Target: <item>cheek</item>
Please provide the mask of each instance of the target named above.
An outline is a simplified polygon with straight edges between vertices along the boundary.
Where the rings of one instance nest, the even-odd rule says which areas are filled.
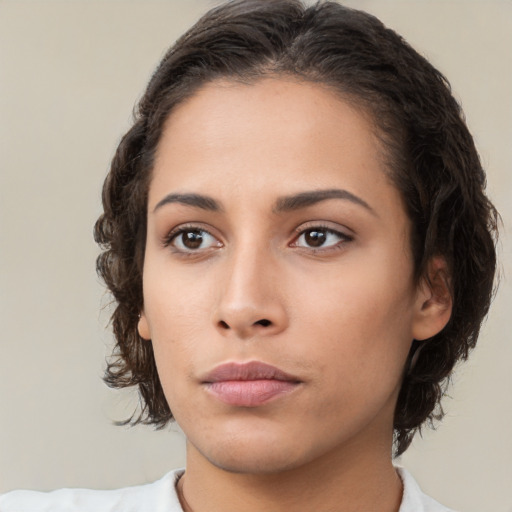
[[[331,272],[324,279],[317,275],[313,285],[297,289],[297,307],[296,316],[303,319],[297,327],[302,331],[301,339],[305,350],[319,358],[323,363],[325,372],[332,371],[335,379],[337,368],[353,368],[346,374],[355,379],[364,374],[370,384],[374,381],[372,375],[378,376],[386,371],[399,376],[412,339],[413,297],[411,291],[412,273],[407,271],[407,262],[401,264],[402,273],[397,271],[398,265],[367,265],[362,261],[360,265],[347,265],[337,272]]]
[[[319,398],[314,401],[313,412],[320,429],[326,429],[324,435],[329,436],[328,425],[339,424],[355,431],[384,409],[388,411],[386,418],[392,415],[411,341],[409,334],[408,322],[397,303],[383,305],[381,298],[375,295],[373,287],[365,288],[357,287],[352,294],[348,281],[337,301],[316,302],[314,309],[316,322],[302,325],[303,352],[321,376],[318,385]]]
[[[143,285],[144,301],[144,309],[150,325],[152,337],[157,343],[175,345],[177,340],[185,337],[190,340],[195,340],[193,333],[200,329],[209,311],[208,287],[200,286],[204,280],[202,275],[174,271],[170,272],[168,268],[170,264],[162,257],[163,261],[145,269]]]
[[[360,337],[369,332],[403,328],[408,331],[409,323],[408,319],[412,312],[412,297],[410,287],[407,282],[400,282],[400,277],[384,269],[366,269],[362,272],[357,272],[347,268],[338,273],[332,272],[323,279],[315,279],[314,283],[309,286],[297,288],[295,296],[300,298],[292,307],[300,308],[296,315],[309,320],[303,323],[328,329],[337,325],[339,329],[347,334],[356,335],[360,332]]]
[[[194,360],[194,355],[201,351],[200,340],[204,338],[204,323],[209,314],[207,303],[207,298],[204,293],[200,293],[178,278],[165,276],[164,274],[148,270],[144,277],[144,309],[150,331],[158,373],[167,398],[172,406],[173,395],[179,395],[181,386],[185,385],[189,376],[192,372],[191,364]]]

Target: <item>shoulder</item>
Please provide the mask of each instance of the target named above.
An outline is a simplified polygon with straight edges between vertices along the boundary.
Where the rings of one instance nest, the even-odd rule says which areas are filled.
[[[404,488],[402,501],[399,512],[454,512],[453,510],[442,505],[430,497],[423,493],[416,481],[408,471],[403,468],[397,467],[397,471],[403,483],[403,488]]]
[[[174,470],[167,474],[159,480],[149,484],[112,490],[68,489],[61,489],[50,492],[43,492],[19,490],[0,495],[0,512],[119,512],[182,512],[174,485],[184,470]]]

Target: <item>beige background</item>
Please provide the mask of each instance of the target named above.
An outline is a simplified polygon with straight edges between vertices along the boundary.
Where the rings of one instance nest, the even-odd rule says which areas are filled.
[[[41,489],[69,486],[108,488],[150,481],[184,462],[183,438],[176,430],[156,432],[144,427],[133,429],[113,427],[110,420],[126,417],[136,400],[133,394],[109,391],[100,380],[111,336],[105,329],[109,309],[100,313],[100,305],[109,303],[93,269],[97,250],[92,239],[92,226],[100,211],[99,198],[101,184],[116,144],[130,122],[130,113],[151,72],[168,45],[213,2],[195,0],[153,1],[0,1],[0,205],[1,237],[0,267],[2,349],[0,363],[0,492],[18,487]],[[403,35],[447,74],[463,105],[488,172],[489,192],[502,214],[505,225],[500,252],[505,273],[511,274],[512,176],[512,1],[450,0],[366,1],[350,2],[376,14]],[[512,344],[509,339],[512,296],[510,281],[505,277],[477,349],[468,364],[456,372],[450,398],[445,401],[447,418],[437,431],[418,439],[402,460],[426,490],[441,501],[464,512],[512,512]]]

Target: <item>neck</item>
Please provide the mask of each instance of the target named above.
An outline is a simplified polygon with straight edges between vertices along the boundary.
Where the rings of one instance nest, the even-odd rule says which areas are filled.
[[[381,446],[379,450],[351,446],[337,452],[331,452],[322,457],[296,468],[273,474],[253,474],[229,472],[212,464],[189,443],[187,453],[187,469],[179,484],[180,499],[185,512],[260,512],[267,509],[276,512],[309,512],[313,510],[344,512],[353,512],[363,510],[372,510],[380,512],[398,512],[402,495],[402,484],[391,462],[391,446]]]

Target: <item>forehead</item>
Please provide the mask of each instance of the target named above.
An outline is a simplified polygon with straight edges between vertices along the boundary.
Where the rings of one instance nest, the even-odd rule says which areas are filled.
[[[176,106],[165,123],[162,139],[171,132],[176,144],[199,144],[212,148],[220,142],[246,149],[259,143],[284,148],[287,142],[296,142],[301,139],[305,142],[313,137],[312,142],[322,138],[326,143],[335,137],[337,144],[342,144],[350,138],[364,139],[373,151],[380,149],[379,139],[374,136],[374,125],[369,114],[361,108],[355,106],[355,101],[349,101],[331,88],[322,84],[299,80],[292,77],[265,78],[249,83],[223,79],[210,82],[203,86],[194,94]],[[348,122],[351,126],[350,130],[341,129]]]
[[[232,194],[234,190],[270,191],[277,196],[300,192],[306,189],[321,189],[342,187],[359,196],[380,196],[396,202],[398,195],[386,175],[381,143],[375,134],[374,126],[369,115],[324,85],[281,78],[265,78],[250,84],[224,80],[209,83],[187,100],[177,106],[167,120],[157,150],[149,201],[149,208],[159,200],[156,189],[165,188],[168,193],[175,190],[208,193],[220,184],[219,193]],[[387,189],[387,197],[376,185]]]

